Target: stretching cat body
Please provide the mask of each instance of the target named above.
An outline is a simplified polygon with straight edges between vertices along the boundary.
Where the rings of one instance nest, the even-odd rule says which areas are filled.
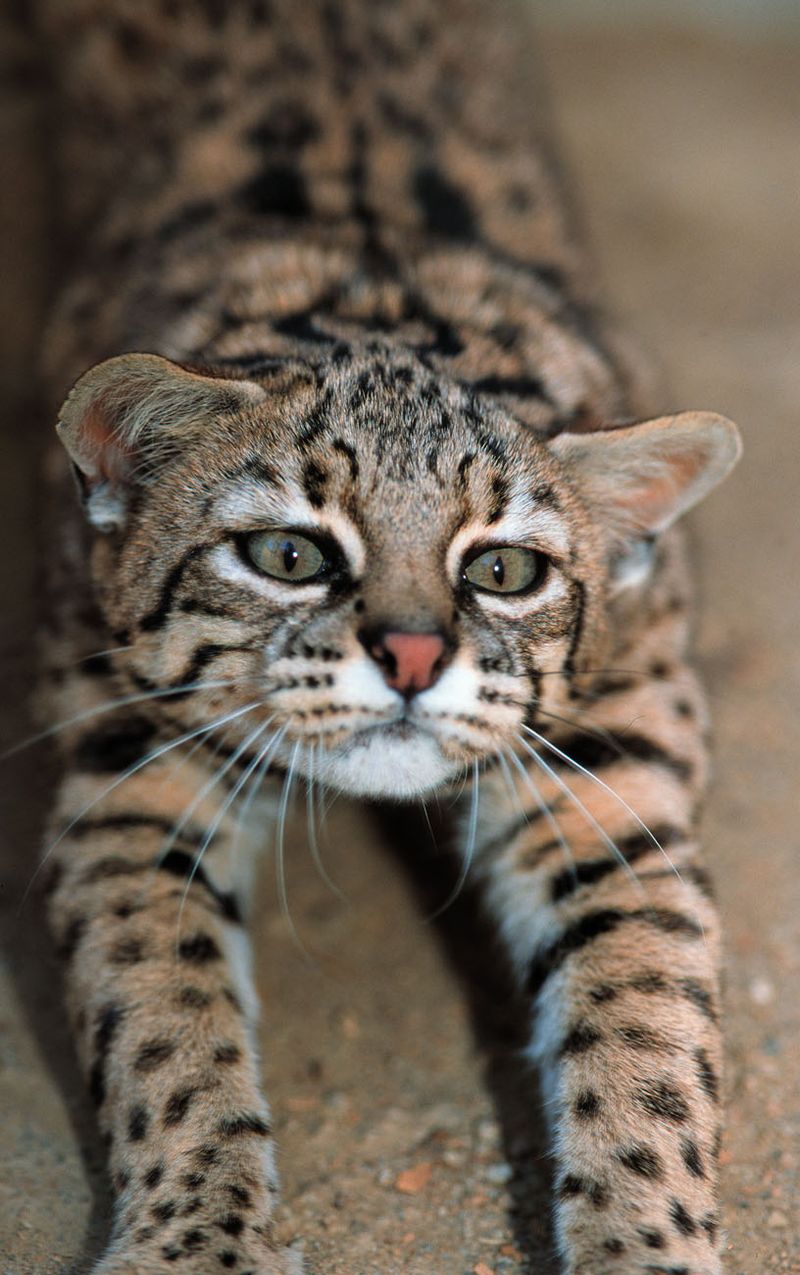
[[[56,48],[62,114],[60,202],[73,265],[55,308],[46,343],[47,384],[58,402],[61,443],[47,460],[52,502],[62,529],[51,579],[55,633],[47,640],[64,766],[46,857],[50,915],[62,951],[75,1036],[107,1143],[117,1199],[113,1232],[98,1273],[283,1275],[300,1270],[299,1248],[279,1249],[272,1230],[276,1188],[271,1125],[250,1037],[257,1004],[248,969],[245,914],[257,906],[246,865],[300,783],[386,800],[455,793],[454,835],[502,935],[530,1007],[530,1058],[539,1066],[552,1127],[557,1238],[566,1275],[718,1275],[716,1175],[719,1129],[718,924],[696,842],[706,767],[704,700],[686,656],[689,584],[677,519],[729,472],[739,453],[735,427],[712,413],[688,413],[632,424],[654,410],[629,357],[596,308],[531,92],[526,37],[513,6],[466,0],[237,0],[41,3],[39,20]]]

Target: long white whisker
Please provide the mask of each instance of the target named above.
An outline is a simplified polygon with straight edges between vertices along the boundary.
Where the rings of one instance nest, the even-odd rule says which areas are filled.
[[[0,754],[0,761],[4,761],[31,746],[95,716],[104,714],[117,709],[156,699],[174,697],[191,691],[224,688],[239,684],[236,680],[227,679],[210,682],[199,682],[145,692],[116,699],[85,710],[30,737]]]
[[[263,731],[265,727],[263,722],[243,740],[226,760],[201,787],[192,801],[190,801],[173,827],[156,860],[154,867],[156,870],[160,866],[174,845],[192,814],[221,779],[238,761]]]
[[[99,794],[81,808],[72,818],[47,848],[33,874],[23,895],[20,905],[21,910],[39,874],[57,847],[79,822],[98,804],[125,781],[162,756],[191,739],[211,733],[220,726],[244,715],[260,705],[260,700],[254,702],[184,734],[161,745],[129,767]]]
[[[189,890],[200,866],[201,860],[214,838],[228,810],[244,786],[261,763],[275,737],[275,732],[263,750],[259,751],[256,756],[245,769],[222,802],[216,814],[207,827],[203,840],[194,855],[194,862],[186,880],[184,891],[178,913],[176,944],[179,942],[182,917]],[[273,715],[260,727],[255,736],[256,741],[266,731],[273,720]]]
[[[553,834],[561,845],[566,857],[574,869],[575,859],[572,849],[564,834],[560,824],[554,813],[546,801],[538,785],[513,750],[509,750],[509,757],[517,769],[525,785],[532,794],[542,814],[547,821]]]
[[[288,728],[287,722],[275,733],[258,760],[258,768],[240,809],[237,819],[237,823],[231,848],[231,854],[235,854],[241,832],[245,830],[251,806],[256,797],[271,762]]]
[[[654,846],[662,854],[668,865],[681,883],[685,884],[677,867],[651,830],[631,806],[612,788],[607,783],[538,733],[526,726],[522,726],[524,730],[567,764],[574,770],[588,778],[618,802],[632,817]]]
[[[459,896],[466,882],[473,861],[477,839],[480,770],[478,759],[474,758],[472,764],[472,786],[469,818],[466,841],[462,855],[462,864],[456,884],[446,899],[426,920],[433,921],[451,906]]]
[[[345,903],[349,902],[345,895],[332,879],[327,871],[323,862],[318,841],[316,823],[314,762],[316,757],[316,745],[312,742],[308,747],[309,760],[306,787],[306,808],[308,843],[313,862],[322,880],[335,896]]]
[[[285,868],[285,827],[289,801],[294,777],[297,758],[302,745],[299,740],[295,743],[291,756],[281,795],[276,830],[276,874],[279,904],[294,941],[306,959],[312,962],[313,958],[303,943],[291,917],[288,902]]]
[[[521,736],[518,741],[543,771],[568,797],[588,822],[597,831],[616,859],[625,870],[642,893],[646,893],[635,872],[611,837],[594,816],[566,783],[549,764],[542,759],[536,751]]]

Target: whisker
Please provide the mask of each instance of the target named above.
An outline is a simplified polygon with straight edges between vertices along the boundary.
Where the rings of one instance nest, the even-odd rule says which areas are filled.
[[[21,912],[32,888],[40,873],[56,848],[80,821],[98,804],[125,781],[162,756],[191,739],[211,733],[219,727],[228,723],[260,706],[260,701],[256,701],[244,707],[224,715],[209,724],[205,724],[161,745],[129,767],[99,794],[77,812],[46,849],[26,888],[19,906]]]
[[[241,742],[233,752],[202,786],[185,808],[173,827],[156,860],[154,867],[156,869],[160,866],[174,845],[192,814],[216,785],[247,751],[264,730],[266,726],[262,723]]]
[[[530,728],[523,725],[523,730],[535,738],[544,746],[576,771],[589,779],[612,797],[629,813],[657,850],[661,853],[670,869],[674,872],[681,884],[685,885],[679,870],[654,834],[637,813],[613,788],[587,768],[573,759],[565,752]]]
[[[176,947],[180,939],[180,931],[183,913],[189,890],[196,875],[206,851],[212,842],[228,810],[240,792],[262,761],[275,737],[276,731],[264,749],[260,751],[238,779],[220,805],[219,809],[207,828],[202,842],[194,855],[194,862],[186,880],[184,891],[178,913],[177,924]],[[273,715],[255,732],[255,740],[251,735],[251,742],[255,742],[266,731],[273,720]]]
[[[435,920],[454,903],[459,896],[466,882],[473,861],[477,839],[479,790],[480,769],[478,759],[474,758],[472,764],[472,784],[470,810],[466,842],[462,857],[462,865],[455,885],[446,899],[435,911],[425,919],[429,922]]]
[[[282,790],[278,814],[276,833],[276,875],[279,905],[295,944],[308,961],[313,962],[313,958],[302,941],[291,917],[288,901],[285,868],[285,827],[289,801],[294,778],[296,763],[301,745],[299,739],[294,746],[290,759]]]
[[[237,851],[240,836],[246,828],[247,821],[251,807],[263,782],[270,764],[288,728],[288,723],[285,723],[273,736],[263,752],[257,757],[258,769],[242,804],[237,818],[237,822],[231,847],[231,856]]]
[[[156,699],[179,696],[191,691],[223,688],[239,685],[238,680],[226,679],[225,680],[191,683],[122,697],[82,711],[76,715],[38,733],[0,753],[0,761],[7,760],[21,751],[95,716],[101,715],[117,709]]]
[[[555,814],[545,799],[538,785],[513,750],[509,750],[509,757],[517,769],[524,783],[532,794],[551,829],[552,833],[559,842],[574,871],[575,865],[575,858],[571,847]],[[523,809],[523,814],[527,813]]]
[[[537,704],[536,709],[537,715],[542,715],[569,726],[591,736],[599,739],[606,743],[622,757],[626,755],[624,748],[609,730],[594,724],[586,726],[576,718],[556,713]]]
[[[323,882],[339,900],[348,905],[349,901],[346,896],[331,878],[323,862],[318,842],[316,824],[314,763],[316,754],[316,746],[313,742],[308,747],[309,758],[306,785],[306,815],[308,843],[313,862]]]
[[[537,764],[552,781],[556,783],[589,823],[595,828],[620,864],[625,870],[642,893],[647,894],[639,881],[636,872],[628,862],[616,844],[599,822],[572,790],[550,765],[542,759],[536,751],[522,737],[518,737],[520,743]]]

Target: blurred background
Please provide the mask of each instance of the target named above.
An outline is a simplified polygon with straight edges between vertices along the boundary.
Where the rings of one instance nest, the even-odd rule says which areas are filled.
[[[713,697],[716,775],[706,826],[708,853],[726,925],[729,1123],[722,1154],[728,1275],[800,1272],[800,888],[797,792],[800,749],[800,499],[800,2],[793,0],[538,0],[535,7],[557,126],[609,301],[662,365],[675,407],[716,408],[740,422],[746,460],[696,518],[702,588],[697,655]],[[504,1143],[491,1097],[498,1074],[514,1070],[501,1044],[490,1058],[474,1050],[475,1004],[467,1006],[450,937],[421,920],[404,873],[378,849],[365,817],[342,808],[332,821],[328,866],[352,900],[346,909],[308,871],[304,846],[290,857],[292,915],[321,961],[309,966],[293,946],[266,886],[261,967],[270,1032],[264,1038],[265,1069],[277,1103],[285,1191],[313,1269],[336,1275],[553,1272],[545,1222],[547,1164],[539,1131],[509,1106],[498,1114],[518,1138]],[[47,792],[40,759],[22,755],[0,772],[0,925],[8,943],[2,978],[0,1105],[5,1114],[0,1229],[3,1269],[16,1275],[70,1271],[106,1232],[109,1206],[101,1184],[102,1149],[71,1058],[36,904],[18,905],[35,861],[37,828]],[[2,701],[4,737],[13,742],[31,730],[23,701],[31,680],[34,516],[49,530],[35,493],[36,417],[35,352],[54,273],[47,230],[51,198],[43,156],[49,121],[39,113],[35,51],[3,92],[0,203],[0,388],[3,394],[0,478],[0,653],[9,680]],[[413,1190],[398,1189],[398,1173],[429,1164]]]

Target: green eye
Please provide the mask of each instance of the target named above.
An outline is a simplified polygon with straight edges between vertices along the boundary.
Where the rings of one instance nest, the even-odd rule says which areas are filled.
[[[247,555],[258,570],[271,577],[290,582],[310,582],[323,576],[329,563],[319,546],[309,538],[289,531],[266,531],[252,534],[245,543]]]
[[[543,583],[547,568],[547,559],[537,551],[519,546],[499,546],[482,552],[466,564],[463,573],[463,579],[475,588],[489,592],[507,595],[515,595],[529,592]]]

